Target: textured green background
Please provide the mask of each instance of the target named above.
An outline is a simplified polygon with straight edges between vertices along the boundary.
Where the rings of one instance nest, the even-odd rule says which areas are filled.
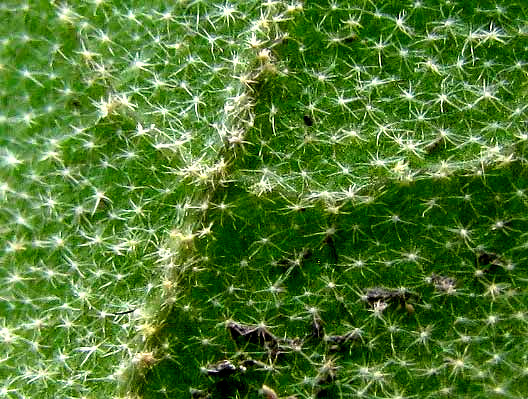
[[[401,398],[420,397],[523,398],[528,396],[527,287],[528,234],[527,103],[528,7],[522,2],[466,1],[214,2],[208,1],[130,2],[96,1],[79,2],[3,2],[0,6],[0,215],[1,219],[0,280],[0,397],[15,398],[250,398],[264,397],[263,383],[283,398]],[[280,342],[280,356],[276,348],[230,336],[229,322],[267,330]],[[366,290],[377,287],[409,292],[406,301],[388,301],[386,310],[378,311],[365,299]],[[230,377],[207,375],[223,359],[238,368]],[[433,273],[457,280],[449,293],[434,285]],[[352,332],[355,338],[335,347],[331,340]],[[313,336],[314,320],[322,325],[321,336]]]

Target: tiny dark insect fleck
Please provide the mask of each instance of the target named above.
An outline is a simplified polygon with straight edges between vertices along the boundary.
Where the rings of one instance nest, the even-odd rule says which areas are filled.
[[[215,364],[209,365],[204,370],[208,375],[213,376],[226,377],[235,373],[237,370],[236,366],[232,364],[229,360],[223,360]]]
[[[443,140],[440,136],[439,138],[437,138],[427,145],[425,146],[425,150],[427,154],[431,154],[435,152],[436,150],[440,148],[440,144],[444,143],[443,142]]]
[[[303,120],[306,126],[312,126],[314,123],[313,119],[308,115],[304,115],[303,118]]]
[[[503,262],[500,255],[496,253],[492,252],[481,251],[477,257],[477,265],[483,266],[483,273],[494,273],[498,272],[503,264]]]
[[[211,394],[210,394],[203,390],[195,389],[191,388],[191,391],[190,391],[192,399],[210,399],[212,398]]]
[[[499,256],[496,253],[492,252],[481,252],[478,256],[477,258],[478,264],[485,266],[486,265],[496,264],[500,264]]]
[[[227,323],[227,327],[230,332],[233,339],[237,339],[240,337],[245,340],[254,343],[261,345],[267,344],[271,346],[278,346],[278,340],[267,328],[259,326],[251,325],[244,325],[231,321]]]
[[[455,278],[441,275],[438,275],[434,273],[432,273],[430,278],[436,289],[448,293],[452,292],[455,288],[457,282]]]
[[[314,316],[311,327],[312,329],[311,335],[316,338],[321,338],[325,335],[324,332],[323,322],[321,318],[317,316]]]
[[[351,43],[357,41],[358,39],[357,35],[352,35],[350,36],[349,36],[345,38],[344,39],[344,43]]]
[[[379,301],[386,302],[393,302],[405,305],[407,300],[414,296],[413,294],[405,290],[392,289],[388,289],[380,287],[371,288],[366,291],[366,300],[370,306],[374,306],[375,303]]]
[[[131,309],[123,311],[113,313],[114,316],[123,315],[131,313],[135,311],[137,309],[133,308],[135,309]]]
[[[312,257],[313,253],[313,251],[309,248],[303,248],[302,252],[301,253],[301,258],[304,260],[306,260]]]
[[[339,345],[342,344],[346,343],[350,341],[354,341],[360,338],[360,337],[356,331],[350,331],[342,335],[335,335],[325,336],[325,341],[331,343]]]

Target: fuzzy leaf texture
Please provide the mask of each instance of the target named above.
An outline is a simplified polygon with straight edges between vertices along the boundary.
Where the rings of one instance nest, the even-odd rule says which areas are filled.
[[[1,224],[0,279],[0,398],[443,398],[526,398],[528,394],[528,190],[527,150],[528,134],[528,7],[524,1],[240,1],[180,0],[175,2],[94,0],[83,2],[5,1],[0,6],[0,212]]]

